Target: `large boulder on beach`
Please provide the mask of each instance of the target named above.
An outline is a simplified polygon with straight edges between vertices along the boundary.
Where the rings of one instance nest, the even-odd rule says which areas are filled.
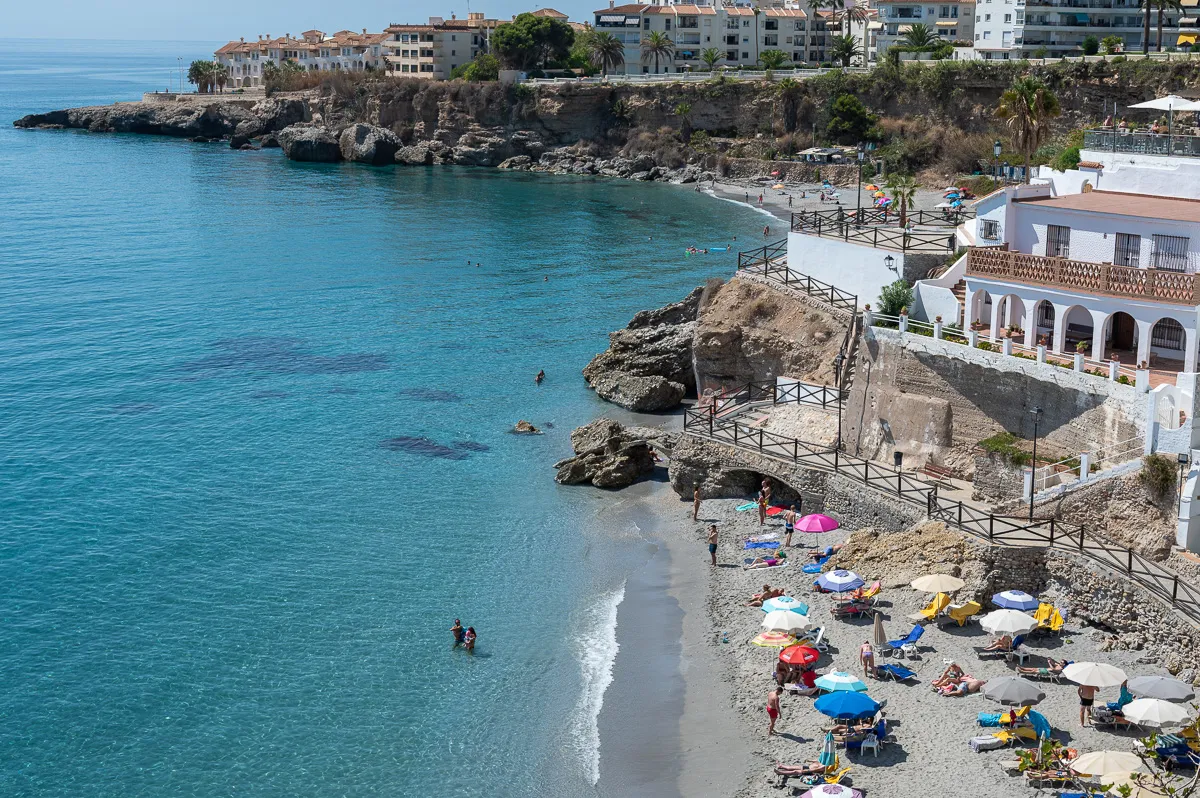
[[[640,376],[623,372],[614,372],[597,375],[591,380],[591,384],[601,398],[614,404],[636,412],[659,412],[669,410],[679,406],[687,394],[687,387],[683,384],[658,375],[650,376]]]
[[[312,162],[338,162],[342,157],[338,139],[332,131],[327,128],[309,125],[292,125],[279,132],[278,139],[284,153],[290,160]]]
[[[432,165],[434,162],[434,155],[432,149],[426,144],[421,143],[400,147],[396,152],[394,158],[397,163],[407,165]]]
[[[591,484],[597,487],[614,489],[627,486],[653,471],[655,463],[651,440],[669,449],[673,438],[667,433],[640,427],[627,427],[611,419],[601,418],[575,430],[571,435],[572,445],[576,455],[554,464],[557,470],[556,481],[561,484]]]
[[[342,158],[348,161],[377,165],[394,164],[397,150],[402,146],[398,136],[390,130],[367,124],[355,124],[344,129],[339,138],[339,146]]]

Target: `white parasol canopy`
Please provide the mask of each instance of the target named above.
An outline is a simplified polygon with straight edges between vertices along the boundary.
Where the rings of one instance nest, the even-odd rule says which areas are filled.
[[[1069,763],[1069,769],[1076,773],[1091,775],[1098,775],[1120,771],[1125,772],[1139,771],[1144,769],[1141,759],[1135,753],[1116,751],[1098,751],[1081,755]]]
[[[807,616],[790,610],[776,610],[766,614],[761,624],[763,628],[774,631],[797,632],[812,628],[812,623]]]
[[[930,574],[916,579],[910,584],[914,589],[927,593],[952,593],[962,588],[965,584],[964,580],[945,574]]]
[[[1149,698],[1139,698],[1126,704],[1122,709],[1122,713],[1125,718],[1139,725],[1160,728],[1183,726],[1188,722],[1189,714],[1183,706],[1159,699]]]
[[[1125,107],[1142,109],[1161,110],[1170,112],[1179,111],[1191,111],[1200,110],[1200,102],[1188,99],[1175,95],[1167,95],[1167,96]]]
[[[1016,610],[1006,609],[1001,609],[990,612],[980,620],[981,626],[988,631],[997,634],[1007,634],[1012,635],[1025,634],[1037,627],[1037,622],[1032,616]]]
[[[1076,684],[1104,688],[1117,686],[1126,681],[1127,677],[1124,671],[1114,666],[1102,663],[1084,662],[1076,662],[1066,667],[1063,671],[1063,676]],[[1131,768],[1112,767],[1108,771],[1127,770]]]

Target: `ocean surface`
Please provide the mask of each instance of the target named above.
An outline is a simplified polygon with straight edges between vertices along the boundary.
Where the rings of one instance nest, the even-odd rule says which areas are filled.
[[[597,718],[614,668],[617,606],[650,547],[640,530],[596,490],[555,486],[551,464],[568,453],[570,429],[612,410],[589,392],[578,371],[636,311],[676,300],[706,277],[734,269],[733,254],[685,257],[683,249],[754,238],[760,215],[677,187],[445,168],[407,169],[289,163],[278,150],[246,152],[164,138],[13,129],[10,121],[26,113],[131,98],[178,81],[178,64],[212,53],[212,43],[4,42],[0,50],[0,721],[0,796],[599,795],[609,793]],[[479,631],[475,655],[451,649],[449,628],[456,616]],[[540,437],[509,434],[518,418],[546,428]]]

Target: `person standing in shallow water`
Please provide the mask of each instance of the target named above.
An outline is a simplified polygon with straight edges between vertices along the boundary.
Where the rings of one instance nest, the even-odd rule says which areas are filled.
[[[709,528],[707,539],[708,547],[711,559],[711,565],[715,567],[717,563],[716,555],[718,542],[718,532],[716,524],[712,524]]]
[[[477,636],[474,627],[468,627],[464,637],[464,644],[466,651],[474,653],[473,652],[475,645]]]
[[[454,641],[454,647],[459,647],[457,646],[464,644],[465,632],[460,619],[456,618],[451,629]]]

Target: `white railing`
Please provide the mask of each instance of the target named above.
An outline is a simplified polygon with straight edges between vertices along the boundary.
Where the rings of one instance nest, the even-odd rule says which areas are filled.
[[[1065,458],[1059,461],[1035,468],[1033,474],[1033,488],[1035,495],[1056,486],[1076,482],[1086,482],[1094,471],[1101,471],[1141,458],[1145,451],[1145,438],[1139,435],[1132,438],[1105,446],[1097,446],[1076,456]]]

